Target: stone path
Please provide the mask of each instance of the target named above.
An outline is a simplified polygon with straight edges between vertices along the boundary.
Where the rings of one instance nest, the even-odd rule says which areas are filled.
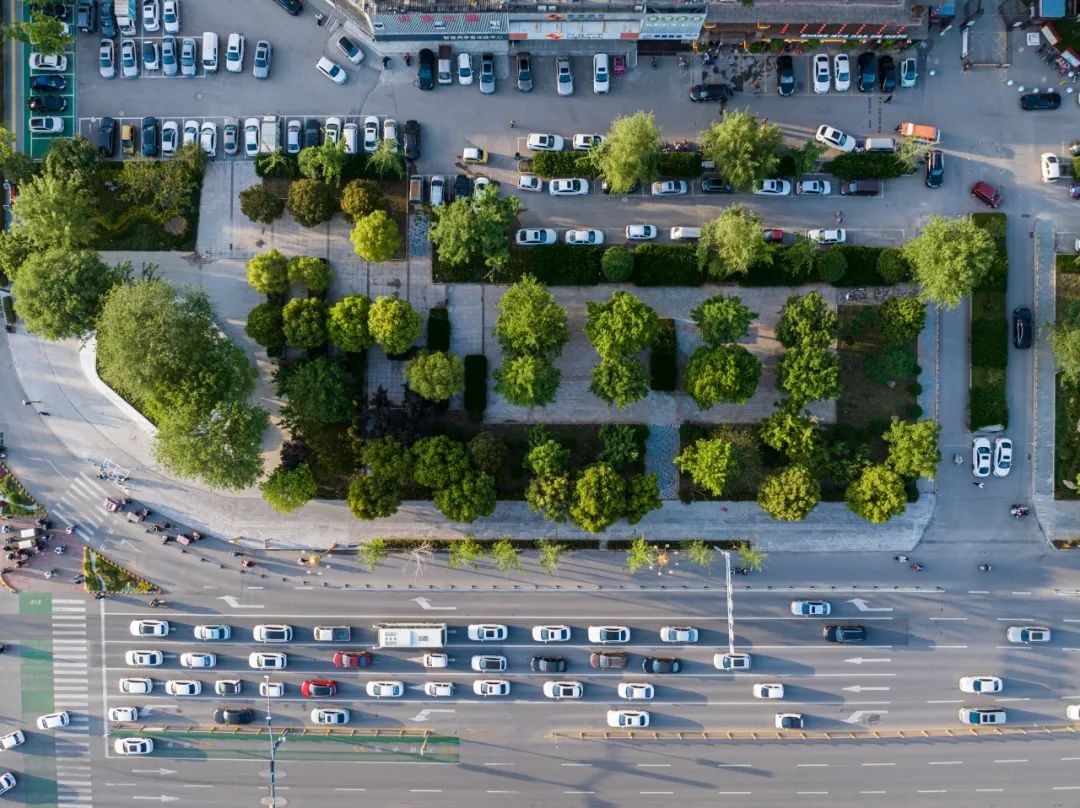
[[[660,489],[660,497],[664,500],[675,500],[678,496],[678,470],[673,461],[679,452],[679,430],[677,426],[661,425],[650,425],[646,443],[645,470],[647,474],[656,474]]]

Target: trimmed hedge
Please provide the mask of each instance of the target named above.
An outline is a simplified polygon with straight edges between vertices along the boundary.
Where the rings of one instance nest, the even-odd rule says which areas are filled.
[[[862,152],[842,154],[826,163],[823,170],[842,180],[865,179],[886,179],[899,177],[908,173],[908,166],[894,153],[882,153]]]
[[[633,253],[635,261],[632,281],[640,286],[700,286],[704,281],[704,275],[698,265],[696,247],[689,245],[666,245],[649,243],[638,246]]]
[[[464,406],[470,418],[475,421],[482,420],[487,402],[487,357],[482,354],[471,354],[465,356],[463,361],[465,375]]]
[[[989,233],[994,241],[998,259],[995,266],[977,287],[975,291],[990,291],[1004,294],[1007,290],[1007,279],[1008,261],[1006,247],[1005,214],[1000,212],[980,212],[972,215],[973,221]]]
[[[525,274],[533,274],[546,285],[595,285],[603,281],[601,262],[605,248],[601,246],[573,246],[559,243],[548,246],[511,250],[511,276],[518,279]]]
[[[445,306],[436,306],[429,310],[427,326],[427,348],[432,351],[448,352],[450,348],[451,327],[448,310]]]
[[[664,177],[688,178],[700,176],[702,172],[702,157],[700,152],[663,152],[659,155],[658,164],[659,176]]]
[[[992,384],[983,386],[972,386],[969,393],[969,429],[974,431],[984,427],[995,425],[1008,426],[1008,408],[1005,393],[1004,384]]]
[[[847,262],[846,269],[841,279],[832,284],[836,287],[891,286],[891,282],[882,277],[878,270],[878,261],[884,248],[843,244],[831,248],[844,256]]]
[[[1008,426],[1008,408],[1006,394],[1006,372],[1009,338],[1009,325],[1006,303],[1008,265],[1006,241],[1006,215],[999,212],[973,213],[973,221],[988,232],[994,240],[997,255],[996,265],[977,288],[972,298],[972,316],[970,344],[972,382],[969,397],[969,427],[973,430],[994,425]]]
[[[1007,361],[1009,336],[1008,322],[1003,318],[995,318],[979,317],[972,320],[971,325],[971,366],[1001,369],[1005,369]]]
[[[650,388],[655,391],[667,391],[671,392],[677,390],[677,337],[674,319],[664,318],[659,321],[659,326],[656,337],[651,347],[649,364],[650,368]]]
[[[588,152],[564,151],[560,152],[541,152],[533,154],[533,173],[539,176],[547,178],[555,177],[560,178],[577,177],[593,179],[597,177],[598,173],[591,160]]]

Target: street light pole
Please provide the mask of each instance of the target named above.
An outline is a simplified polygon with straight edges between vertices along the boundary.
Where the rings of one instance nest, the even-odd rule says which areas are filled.
[[[735,637],[734,630],[733,591],[732,581],[731,558],[730,550],[720,550],[725,560],[726,593],[727,595],[727,616],[728,630],[729,654],[735,655],[734,641]]]
[[[266,722],[270,745],[270,769],[269,804],[270,808],[276,807],[276,748],[286,740],[287,730],[283,732],[277,741],[274,740],[272,725],[271,698],[270,693],[270,674],[265,674],[264,679],[267,703],[266,712]]]

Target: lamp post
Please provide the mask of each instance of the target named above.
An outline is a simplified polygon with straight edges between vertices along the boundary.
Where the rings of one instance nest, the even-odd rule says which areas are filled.
[[[720,550],[725,560],[725,571],[727,602],[727,616],[728,630],[729,654],[735,655],[734,642],[734,626],[733,595],[731,561],[731,555],[729,550]]]
[[[270,808],[276,807],[276,748],[285,741],[287,736],[287,730],[282,733],[276,742],[273,735],[270,688],[270,676],[266,673],[264,680],[267,703],[266,712],[266,722],[270,745],[270,769],[269,804]]]

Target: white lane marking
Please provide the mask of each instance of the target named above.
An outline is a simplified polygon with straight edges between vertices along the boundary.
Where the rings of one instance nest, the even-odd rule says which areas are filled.
[[[964,645],[931,645],[930,648],[933,649],[965,649],[970,646]]]
[[[362,792],[367,790],[361,787],[335,787],[334,790],[337,791],[355,791]]]
[[[999,793],[1005,790],[1002,788],[987,788],[983,789],[975,789],[975,793]]]
[[[752,792],[748,791],[721,791],[716,793],[719,795],[727,795],[731,796],[746,795],[751,795]]]
[[[1076,619],[1066,618],[1062,622],[1069,623],[1080,623],[1080,619]]]
[[[483,764],[485,766],[494,767],[505,766],[512,767],[516,765],[515,763],[511,763],[507,762],[506,763],[500,762],[488,762]]]
[[[930,704],[950,704],[961,703],[964,701],[961,699],[954,700],[929,700],[925,703]]]
[[[635,766],[644,768],[649,767],[669,767],[673,764],[667,763],[639,763]]]
[[[968,590],[968,594],[977,594],[979,595],[990,594],[989,590]]]
[[[442,789],[409,789],[410,793],[442,793]]]
[[[996,764],[1007,763],[1026,763],[1030,761],[1027,759],[1000,759],[992,761]]]
[[[570,790],[562,792],[565,794],[572,795],[590,795],[595,794],[595,791],[578,791]]]
[[[211,784],[198,784],[184,783],[181,787],[196,788],[212,788],[215,786]]]
[[[866,790],[858,792],[862,795],[884,795],[888,792],[884,790],[871,791],[867,791]]]
[[[566,767],[590,767],[594,765],[590,763],[562,763],[561,766]]]
[[[1036,618],[1023,617],[1019,618],[1007,617],[999,617],[995,620],[1005,622],[1028,623],[1036,623]]]
[[[866,763],[862,763],[861,766],[868,767],[893,766],[898,765],[894,762],[868,762]]]
[[[1007,698],[1000,698],[996,700],[1002,702],[1026,701],[1030,701],[1032,699],[1029,697],[1009,697]]]
[[[730,764],[716,764],[718,768],[750,768],[754,764],[746,763],[734,763]],[[742,791],[737,793],[743,793]]]
[[[889,612],[893,611],[893,607],[870,607],[865,599],[858,598],[850,599],[846,602],[852,603],[861,612]]]
[[[1021,596],[1027,596],[1032,594],[1032,592],[1030,591],[1015,591],[1011,593],[1012,595]]]
[[[1062,761],[1075,761],[1080,760],[1080,757],[1063,757],[1059,759]]]
[[[797,791],[795,795],[826,795],[830,792],[824,791]]]
[[[952,760],[950,761],[929,761],[927,765],[959,765],[963,764],[963,761],[957,760]]]
[[[514,794],[518,793],[517,791],[509,790],[487,790],[486,793],[491,794]]]
[[[1052,787],[1052,790],[1056,791],[1071,790],[1080,790],[1080,786],[1059,786],[1057,787]]]
[[[638,794],[645,795],[672,795],[675,793],[671,791],[642,791]]]
[[[924,790],[917,790],[916,793],[923,794],[947,793],[947,790],[943,789],[931,790],[926,789]]]
[[[964,617],[929,617],[928,619],[932,621],[965,621],[970,618]]]
[[[798,767],[827,767],[830,765],[827,763],[801,763],[796,765]]]

